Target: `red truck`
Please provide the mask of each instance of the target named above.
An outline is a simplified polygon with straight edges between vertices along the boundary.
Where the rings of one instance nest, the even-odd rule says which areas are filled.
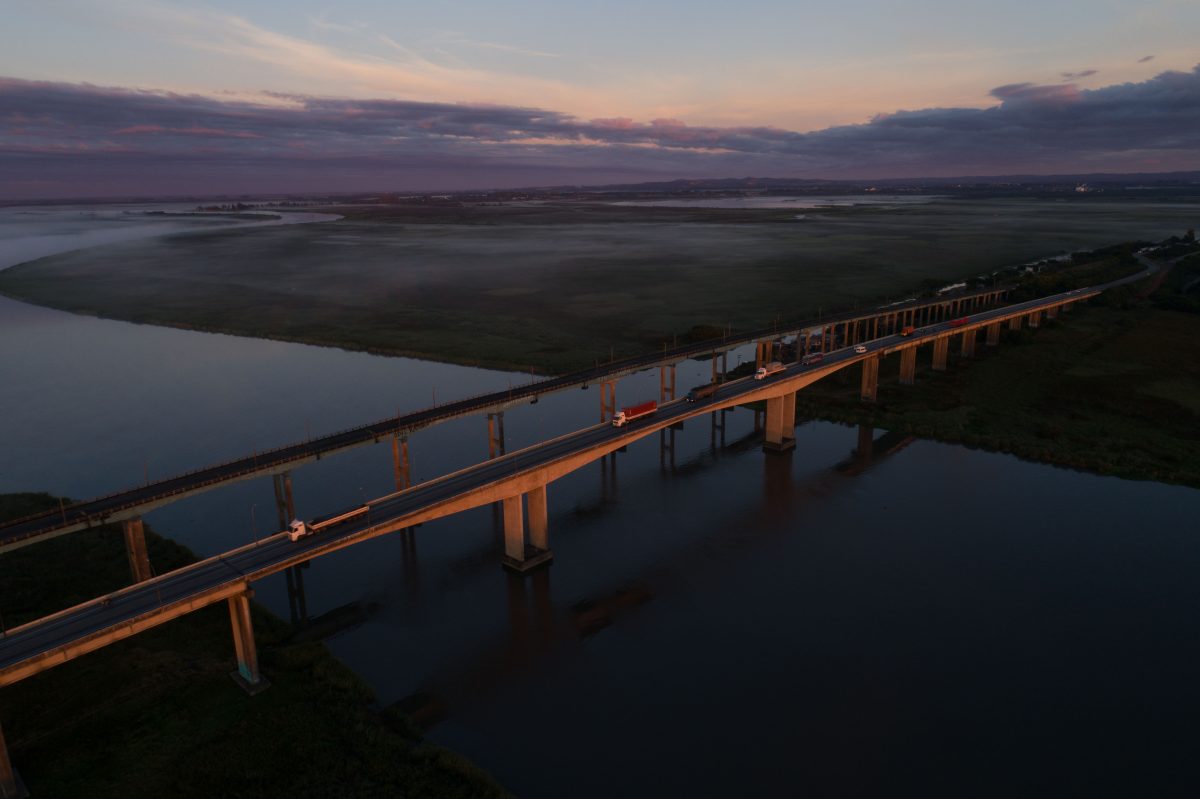
[[[801,361],[802,365],[807,365],[817,363],[823,360],[823,353],[811,353],[804,356]]]
[[[968,319],[964,317],[952,320],[948,323],[951,328],[955,328],[964,326],[968,323]]]
[[[613,417],[612,421],[613,427],[619,427],[637,419],[654,413],[657,409],[657,405],[656,401],[648,401],[633,406],[625,407]]]
[[[915,331],[915,327],[910,325],[902,328],[900,332],[900,336],[905,337],[912,335]]]

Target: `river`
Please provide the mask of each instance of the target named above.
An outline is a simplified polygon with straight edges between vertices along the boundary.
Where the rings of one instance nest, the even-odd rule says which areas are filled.
[[[488,507],[335,553],[303,571],[308,615],[355,605],[362,619],[326,640],[332,651],[372,685],[384,705],[399,701],[430,724],[428,738],[466,754],[521,797],[891,794],[919,790],[972,794],[1159,787],[1191,756],[1199,699],[1196,681],[1200,492],[1182,487],[1093,476],[970,449],[868,432],[878,442],[873,456],[860,451],[860,430],[821,422],[802,423],[791,456],[763,454],[751,411],[738,410],[675,432],[643,440],[604,465],[595,464],[549,486],[552,567],[527,579],[501,570],[502,534]],[[82,317],[0,298],[0,490],[94,496],[222,459],[530,379],[524,375]],[[228,486],[147,514],[147,522],[205,556],[277,529],[271,481],[262,478]],[[294,472],[298,513],[308,518],[391,491],[391,448],[384,443],[329,457]],[[558,394],[505,414],[508,450],[596,421],[600,403],[594,388]],[[415,479],[424,480],[487,457],[486,422],[472,417],[421,431],[410,442]],[[284,619],[294,612],[282,576],[256,586],[257,598]],[[619,404],[658,396],[656,370],[620,381]],[[706,380],[710,364],[690,361],[679,368],[679,390]]]

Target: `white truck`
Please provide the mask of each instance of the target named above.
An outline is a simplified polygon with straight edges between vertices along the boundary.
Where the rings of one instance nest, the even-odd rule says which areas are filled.
[[[290,524],[288,533],[289,539],[293,542],[297,541],[301,538],[315,533],[314,529],[303,520],[295,519]]]
[[[754,380],[762,380],[785,369],[784,364],[778,361],[771,361],[758,368],[754,376]]]

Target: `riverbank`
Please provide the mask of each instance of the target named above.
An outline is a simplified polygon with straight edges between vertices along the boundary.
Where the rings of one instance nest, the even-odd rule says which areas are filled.
[[[942,441],[1009,453],[1031,460],[1131,479],[1146,479],[1200,487],[1200,314],[1179,312],[1127,294],[1077,307],[1059,321],[1047,320],[1038,330],[1005,331],[1000,346],[991,349],[979,343],[975,360],[959,358],[955,340],[949,370],[935,373],[923,352],[913,387],[898,384],[898,358],[885,359],[880,371],[877,403],[870,405],[859,401],[860,368],[850,368],[798,393],[797,412],[800,417],[869,425]]]
[[[250,698],[228,677],[234,665],[228,613],[223,602],[0,690],[0,718],[13,761],[34,796],[139,797],[290,796],[356,796],[503,797],[508,795],[492,778],[460,756],[422,741],[421,732],[395,709],[374,710],[371,690],[317,642],[302,639],[291,626],[255,606],[253,620],[262,668],[272,686]],[[9,627],[128,585],[128,569],[120,526],[112,525],[61,537],[0,556],[0,612]],[[149,556],[157,572],[175,569],[196,559],[184,548],[147,529]],[[0,520],[57,506],[57,500],[44,494],[0,495]]]

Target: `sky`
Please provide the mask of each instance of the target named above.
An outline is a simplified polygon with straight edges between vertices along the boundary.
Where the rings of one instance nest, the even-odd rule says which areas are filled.
[[[431,191],[743,176],[839,179],[1200,170],[1200,0],[843,0],[836,2],[753,0],[610,0],[606,2],[341,0],[241,0],[0,0],[0,199],[346,191]]]

